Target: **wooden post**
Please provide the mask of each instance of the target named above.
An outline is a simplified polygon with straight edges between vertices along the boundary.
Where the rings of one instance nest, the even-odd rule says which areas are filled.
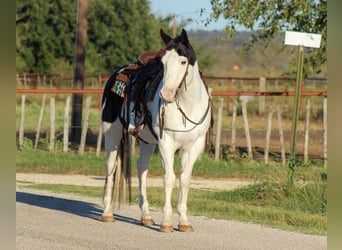
[[[99,156],[101,151],[102,139],[103,135],[102,128],[102,124],[100,124],[98,136],[97,141],[96,156]]]
[[[54,150],[55,140],[55,99],[56,98],[52,97],[50,99],[50,145],[49,150],[52,151]]]
[[[98,101],[98,106],[100,111],[101,110],[102,102],[101,97],[103,96],[99,93],[97,97]],[[100,75],[98,75],[98,89],[102,89],[102,76]]]
[[[231,110],[232,112],[232,101],[231,103],[232,98],[229,96],[227,96],[227,106],[230,112]],[[232,79],[228,79],[228,90],[226,91],[230,92],[232,89]]]
[[[263,114],[265,109],[265,96],[259,96],[259,114]],[[266,91],[266,78],[264,77],[260,77],[259,80],[259,91],[262,92]]]
[[[236,124],[237,108],[237,103],[235,102],[233,102],[233,106],[232,107],[233,111],[232,122],[232,132],[231,145],[231,149],[234,154],[236,150]]]
[[[82,131],[80,144],[79,151],[80,154],[83,155],[86,141],[86,137],[87,133],[89,117],[89,112],[91,101],[91,96],[88,96],[86,102],[86,108],[84,118],[83,127]]]
[[[326,96],[323,100],[323,134],[323,140],[324,140],[323,144],[324,150],[323,148],[324,154],[324,168],[327,168],[328,164],[327,155],[327,127],[327,99]]]
[[[38,148],[37,147],[40,135],[41,124],[43,116],[45,105],[46,98],[46,94],[44,94],[42,98],[42,104],[41,108],[38,122],[36,135],[34,148]]]
[[[20,122],[19,137],[19,148],[22,149],[23,145],[24,134],[24,130],[25,114],[25,102],[26,96],[24,95],[22,95],[21,106],[21,118]]]
[[[136,154],[136,142],[137,144],[136,140],[137,141],[135,136],[131,136],[131,155],[135,156]]]
[[[243,114],[244,127],[246,139],[247,145],[248,156],[251,158],[253,158],[252,148],[251,143],[250,133],[249,129],[247,113],[247,106],[246,101],[242,101],[241,103],[242,107],[242,116]]]
[[[286,158],[285,151],[284,136],[283,129],[282,125],[281,110],[279,105],[277,105],[277,114],[278,126],[280,142],[281,155],[282,163],[283,166],[286,166]]]
[[[269,147],[271,134],[272,124],[272,119],[273,111],[271,106],[268,115],[267,122],[266,139],[266,143],[264,157],[264,162],[267,166],[268,163],[269,149]]]
[[[307,163],[308,161],[308,156],[309,138],[309,134],[310,116],[310,100],[311,99],[307,98],[306,103],[306,116],[305,131],[304,148],[304,163]]]
[[[222,122],[222,118],[223,102],[223,98],[219,98],[219,105],[218,109],[217,126],[216,140],[215,149],[215,160],[217,161],[219,160],[220,148],[221,134]]]
[[[70,96],[67,96],[66,101],[66,103],[64,113],[64,125],[63,142],[63,152],[68,152],[69,138],[69,119],[70,101]]]

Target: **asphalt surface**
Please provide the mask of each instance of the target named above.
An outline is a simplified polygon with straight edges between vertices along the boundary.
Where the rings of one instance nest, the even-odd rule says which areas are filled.
[[[262,250],[269,249],[310,250],[327,249],[327,236],[322,236],[305,234],[280,230],[259,225],[226,220],[220,220],[197,216],[189,216],[195,231],[190,233],[182,233],[177,230],[178,217],[177,213],[173,213],[174,233],[162,233],[158,231],[162,216],[161,210],[152,208],[152,215],[156,223],[152,226],[140,226],[140,209],[135,205],[122,207],[115,211],[115,223],[105,223],[100,221],[102,210],[102,203],[101,199],[90,198],[71,194],[61,194],[48,191],[41,191],[26,188],[21,182],[17,182],[16,205],[16,249],[138,249],[207,249],[245,249]]]

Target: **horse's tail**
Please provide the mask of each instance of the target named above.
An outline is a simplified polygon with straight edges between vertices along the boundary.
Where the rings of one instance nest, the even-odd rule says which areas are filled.
[[[122,203],[131,202],[132,198],[131,189],[131,139],[127,131],[124,130],[122,139],[119,147],[114,176],[113,195],[113,201],[115,205],[116,203],[119,209]]]

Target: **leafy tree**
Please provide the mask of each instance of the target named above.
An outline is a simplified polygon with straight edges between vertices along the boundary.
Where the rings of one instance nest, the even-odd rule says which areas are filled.
[[[19,70],[30,72],[49,72],[53,67],[57,65],[58,58],[65,58],[66,61],[73,61],[73,52],[75,40],[75,33],[70,31],[75,30],[76,10],[76,6],[73,1],[50,1],[30,0],[32,1],[16,0],[16,24],[17,44],[16,48],[17,60],[21,64]]]
[[[149,50],[159,50],[162,46],[159,34],[160,25],[156,18],[150,13],[149,2],[145,0],[94,0],[90,2],[88,17],[88,27],[89,51],[93,53],[88,57],[87,62],[96,61],[98,67],[93,70],[99,73],[104,71],[102,70],[110,71],[130,62],[135,61],[141,52]]]
[[[326,63],[327,57],[327,52],[326,48],[327,44],[327,0],[266,0],[262,1],[256,0],[243,1],[237,0],[211,0],[212,9],[213,11],[212,20],[207,21],[217,20],[221,15],[227,20],[226,31],[233,37],[236,32],[236,27],[243,26],[248,29],[257,31],[253,35],[251,40],[246,47],[247,49],[254,43],[259,40],[263,40],[266,47],[271,40],[281,34],[286,30],[298,31],[299,32],[318,33],[322,35],[321,47],[318,49],[307,49],[308,54],[305,58],[304,66],[305,64],[304,72],[305,76],[313,72],[319,73],[322,66]]]
[[[159,50],[162,46],[159,31],[161,27],[165,28],[154,15],[150,14],[150,2],[146,0],[89,0],[86,63],[86,73],[97,73],[110,72],[118,67],[136,60],[141,52],[151,50]],[[59,71],[69,69],[67,73],[71,75],[74,61],[75,38],[76,32],[76,1],[70,0],[34,0],[28,1],[16,0],[16,53],[17,71],[44,73],[65,73]]]

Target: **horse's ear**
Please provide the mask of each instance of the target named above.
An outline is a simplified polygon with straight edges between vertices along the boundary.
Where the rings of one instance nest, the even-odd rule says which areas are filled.
[[[186,31],[183,29],[182,29],[180,37],[181,37],[181,39],[182,43],[186,45],[187,46],[190,44],[188,38]]]
[[[166,46],[168,44],[171,39],[172,41],[172,38],[166,34],[163,30],[164,29],[160,29],[160,34],[163,41]]]

